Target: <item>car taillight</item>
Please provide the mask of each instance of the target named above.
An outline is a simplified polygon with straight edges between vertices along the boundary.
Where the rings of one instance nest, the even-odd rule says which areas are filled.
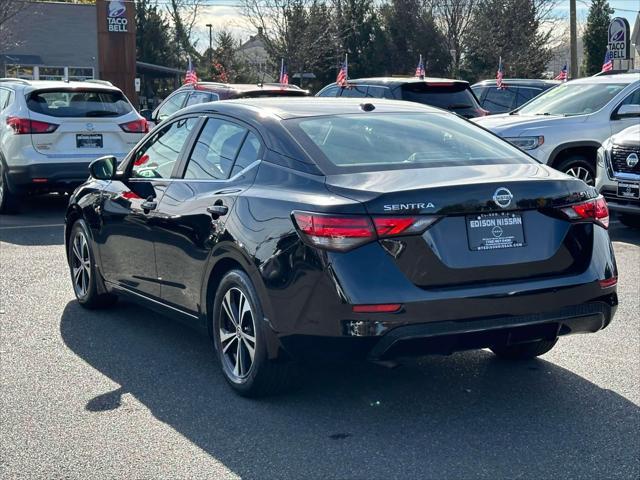
[[[386,238],[401,235],[417,234],[422,232],[439,217],[421,216],[375,216],[371,217],[363,215],[333,215],[294,211],[292,215],[296,226],[305,239],[314,246],[329,250],[346,251],[379,238]]]
[[[25,134],[41,134],[52,133],[57,129],[59,125],[45,122],[16,117],[8,117],[6,121],[7,125],[13,130],[14,134],[20,135]]]
[[[608,228],[609,224],[609,213],[606,201],[602,196],[596,198],[588,201],[562,208],[562,212],[571,220],[576,221],[581,221],[583,220],[592,221],[599,224],[605,228]]]
[[[122,130],[128,133],[148,133],[149,129],[148,121],[145,119],[139,119],[133,121],[122,124],[119,125]]]

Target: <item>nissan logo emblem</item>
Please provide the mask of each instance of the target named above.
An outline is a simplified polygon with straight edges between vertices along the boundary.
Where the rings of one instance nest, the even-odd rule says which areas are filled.
[[[502,208],[506,208],[510,206],[513,196],[511,192],[505,187],[499,187],[495,192],[492,198],[496,205]]]
[[[631,168],[635,167],[638,163],[639,162],[639,158],[637,154],[636,153],[632,153],[627,157],[626,162],[626,164]]]

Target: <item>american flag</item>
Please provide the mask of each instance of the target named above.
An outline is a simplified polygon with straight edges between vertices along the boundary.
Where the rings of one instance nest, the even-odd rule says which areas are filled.
[[[422,55],[420,55],[419,62],[416,69],[415,73],[415,77],[421,78],[422,79],[425,77],[426,73],[423,61],[423,59]]]
[[[567,81],[568,77],[567,72],[567,64],[565,63],[559,74],[555,77],[553,78],[556,80]]]
[[[602,72],[606,72],[614,70],[613,69],[613,53],[608,49],[605,56],[604,62],[602,66]]]
[[[504,74],[504,69],[502,61],[502,60],[501,56],[499,59],[499,63],[497,72],[496,77],[496,84],[498,89],[500,89],[504,88],[503,80]]]
[[[188,69],[185,76],[184,84],[194,84],[198,83],[198,78],[196,73],[192,65],[191,59],[189,56],[188,61]]]
[[[336,81],[337,85],[343,87],[347,87],[348,85],[348,66],[347,57],[345,54],[345,59],[341,66],[341,67],[338,73]]]
[[[279,83],[282,84],[288,85],[289,83],[289,79],[288,75],[287,68],[284,63],[284,59],[282,59],[281,62],[281,66],[279,79]]]

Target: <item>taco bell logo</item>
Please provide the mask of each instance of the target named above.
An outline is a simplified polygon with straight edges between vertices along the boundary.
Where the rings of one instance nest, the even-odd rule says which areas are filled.
[[[125,2],[121,0],[109,0],[108,5],[107,20],[109,32],[128,32],[128,20],[126,17],[126,9]]]
[[[614,59],[628,59],[630,51],[629,44],[630,35],[629,32],[629,23],[625,18],[617,17],[610,22],[608,29],[608,47],[612,54]]]

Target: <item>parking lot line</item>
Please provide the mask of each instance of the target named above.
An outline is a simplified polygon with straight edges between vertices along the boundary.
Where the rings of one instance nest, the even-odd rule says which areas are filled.
[[[0,230],[11,230],[27,228],[43,228],[58,227],[63,226],[65,225],[61,223],[59,224],[54,224],[32,225],[26,225],[14,226],[0,227]]]

